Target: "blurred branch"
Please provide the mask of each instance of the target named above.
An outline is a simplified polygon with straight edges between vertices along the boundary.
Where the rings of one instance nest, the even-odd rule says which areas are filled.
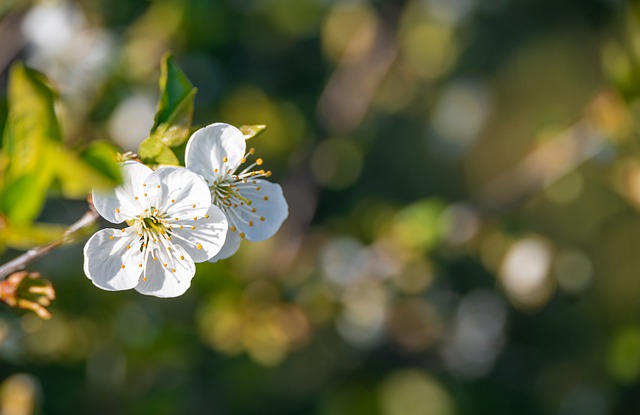
[[[0,74],[10,64],[13,59],[22,49],[25,45],[26,42],[20,30],[20,26],[22,19],[22,15],[15,13],[10,13],[5,18],[0,20],[0,39],[2,39],[2,48],[0,48]]]
[[[587,108],[583,118],[532,152],[513,169],[494,179],[481,188],[475,196],[475,201],[485,208],[494,211],[499,211],[513,207],[574,169],[606,147],[610,142],[629,128],[629,116],[620,97],[605,90],[594,98]]]
[[[94,209],[92,204],[90,204],[90,209],[77,221],[68,228],[60,239],[46,245],[34,248],[6,263],[0,266],[0,280],[4,280],[8,276],[15,272],[23,269],[32,262],[45,255],[57,248],[74,240],[76,236],[84,230],[94,225],[99,217],[98,213]]]
[[[328,82],[318,102],[318,113],[320,117],[329,128],[344,133],[352,131],[362,122],[373,99],[376,91],[393,64],[398,53],[398,47],[391,31],[382,23],[378,22],[363,26],[358,30],[351,40],[338,66]]]

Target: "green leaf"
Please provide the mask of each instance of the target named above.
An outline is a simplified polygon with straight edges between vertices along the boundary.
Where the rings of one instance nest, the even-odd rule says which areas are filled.
[[[59,126],[54,110],[54,96],[41,74],[29,69],[18,63],[13,66],[10,73],[8,100],[9,110],[3,137],[3,152],[9,160],[9,165],[6,174],[8,178],[16,177],[37,170],[46,150],[46,143],[51,142],[61,143],[62,139]]]
[[[4,213],[8,222],[15,226],[26,226],[37,218],[41,212],[45,202],[47,193],[56,178],[65,197],[85,198],[93,187],[111,187],[119,183],[121,178],[114,148],[105,143],[93,143],[81,155],[63,147],[61,132],[54,109],[54,105],[56,97],[43,75],[18,63],[11,68],[8,90],[8,113],[3,136],[3,145],[0,151],[0,213]]]
[[[196,90],[175,62],[171,54],[167,53],[163,58],[161,66],[160,89],[160,98],[152,129],[149,137],[140,144],[138,154],[144,163],[151,164],[165,164],[178,165],[179,161],[174,150],[182,145],[189,138],[195,99]]]
[[[3,174],[0,178],[0,206],[10,220],[16,223],[28,223],[38,216],[44,203],[46,192],[53,178],[54,172],[54,161],[49,157],[51,149],[62,144],[60,129],[54,110],[54,102],[55,96],[48,85],[44,76],[18,63],[11,67],[8,89],[8,100],[9,110],[3,136],[2,160]]]
[[[179,165],[180,163],[175,153],[159,140],[154,137],[149,137],[141,143],[138,150],[138,154],[144,164],[156,164]]]
[[[59,148],[50,156],[56,160],[56,176],[60,183],[60,187],[64,196],[68,198],[86,198],[87,194],[94,188],[110,188],[116,185],[118,181],[94,167],[76,153],[63,148]],[[107,170],[118,169],[115,153],[111,161],[108,154],[102,154],[101,162],[109,164],[101,166]]]
[[[169,53],[164,55],[161,67],[160,88],[160,98],[150,136],[156,137],[169,147],[175,147],[185,142],[189,138],[194,106],[194,100],[197,90],[191,83],[175,62],[171,54]]]
[[[240,131],[243,133],[245,140],[248,140],[257,136],[264,132],[267,128],[266,125],[260,125],[243,125],[239,127]]]
[[[40,223],[36,224],[12,226],[8,224],[5,226],[0,227],[0,237],[1,245],[20,250],[24,250],[29,249],[35,246],[45,245],[61,238],[64,234],[66,227],[61,225],[45,224]]]
[[[2,200],[2,210],[14,223],[23,224],[31,222],[34,218],[38,216],[44,203],[46,196],[46,191],[33,191],[38,188],[38,174],[34,172],[25,174],[14,180],[8,183],[4,190]]]
[[[80,156],[87,164],[107,178],[114,182],[114,184],[119,184],[122,180],[121,170],[117,160],[118,153],[117,149],[110,143],[105,141],[97,141],[90,144],[80,155]]]

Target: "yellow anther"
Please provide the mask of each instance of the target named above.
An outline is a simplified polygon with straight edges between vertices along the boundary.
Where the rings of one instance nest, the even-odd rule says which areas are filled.
[[[266,177],[270,177],[272,175],[271,171],[267,171],[265,174],[264,172],[265,176]]]
[[[251,228],[253,225],[253,221],[249,221],[248,223]]]
[[[230,228],[231,232],[236,232],[237,229],[236,226],[233,226]]]
[[[265,221],[265,220],[264,216],[260,216],[260,221]]]
[[[219,170],[216,168],[214,169],[214,173],[218,173]]]
[[[245,163],[246,162],[246,158],[243,157],[241,160],[241,163]]]
[[[144,196],[146,197],[149,195],[146,193],[144,193]]]
[[[207,219],[209,218],[209,215],[207,214],[205,214],[204,218]]]
[[[125,266],[123,263],[121,266],[121,269],[124,269],[125,267]]]
[[[258,158],[256,161],[256,165],[260,166],[261,165],[263,164],[263,160],[262,158]]]
[[[191,229],[194,230],[197,228],[194,226],[192,226]]]
[[[199,242],[196,247],[197,247],[198,250],[201,250],[202,248],[202,246]]]
[[[145,183],[144,182],[143,187],[146,187],[148,185]]]
[[[154,262],[156,259],[157,261],[157,257],[153,257]]]
[[[171,203],[175,203],[175,199],[171,199]]]
[[[184,260],[184,256],[180,256],[180,259],[183,260]]]
[[[114,236],[110,235],[112,236],[109,236],[109,238],[110,240],[114,240]]]
[[[165,262],[163,265],[163,267],[167,267],[168,266]]]
[[[128,244],[126,249],[128,249],[126,250],[131,249],[131,246],[129,245]]]
[[[198,219],[199,218],[195,217],[193,219],[194,221]]]
[[[261,189],[261,186],[257,186],[256,189],[258,191],[262,190]]]
[[[254,213],[256,212],[256,208],[251,208],[251,212]]]
[[[139,264],[140,269],[143,265],[141,264]]]
[[[245,238],[245,233],[243,232],[238,235],[243,239]]]
[[[255,153],[255,149],[254,148],[250,148],[249,153],[249,154],[253,155]]]
[[[180,224],[179,229],[183,229],[183,225],[181,225]]]
[[[157,188],[160,189],[161,187],[161,185],[157,185]]]
[[[139,199],[137,195],[136,197],[135,195],[134,200],[138,200]]]
[[[178,218],[177,216],[175,219],[176,221],[180,219]]]
[[[228,162],[228,157],[225,156],[223,159],[224,164],[225,163]]]
[[[122,230],[121,228],[121,232],[123,232],[123,233],[127,230],[123,228]]]
[[[120,213],[120,209],[116,208],[115,211],[116,213]]]
[[[263,200],[267,201],[268,200],[268,196],[264,196],[263,199]]]
[[[143,278],[143,281],[147,281],[147,277],[145,275]]]
[[[196,204],[192,204],[192,208],[196,209],[194,208],[196,208]]]
[[[172,272],[174,272],[175,274],[176,270],[175,268],[174,268],[172,268]]]

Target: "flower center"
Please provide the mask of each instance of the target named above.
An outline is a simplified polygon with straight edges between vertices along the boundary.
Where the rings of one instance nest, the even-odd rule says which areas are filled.
[[[153,233],[158,234],[165,234],[166,232],[165,222],[161,219],[155,216],[150,216],[142,218],[141,222],[143,229],[146,229]]]
[[[227,157],[223,157],[223,163],[220,169],[214,169],[214,181],[210,185],[210,189],[213,203],[224,210],[241,205],[251,206],[252,202],[250,199],[242,195],[242,188],[247,184],[256,184],[255,179],[263,177],[270,177],[272,172],[261,169],[259,170],[252,170],[254,167],[263,165],[263,161],[260,157],[237,174],[236,172],[243,164],[247,162],[247,158],[253,155],[255,151],[252,147],[247,154],[234,165],[230,163]]]
[[[127,222],[129,226],[133,226],[143,243],[143,246],[149,242],[150,240],[156,242],[160,238],[166,238],[168,229],[167,220],[169,218],[155,207],[151,207],[135,218]]]

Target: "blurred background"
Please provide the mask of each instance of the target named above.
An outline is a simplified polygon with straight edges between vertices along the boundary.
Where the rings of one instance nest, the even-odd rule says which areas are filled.
[[[0,129],[5,118],[8,66],[19,59],[47,74],[60,93],[58,111],[68,146],[108,138],[124,151],[135,150],[152,125],[157,98],[160,57],[169,49],[197,89],[195,126],[221,121],[237,124],[267,124],[268,131],[251,141],[289,200],[290,217],[273,240],[244,244],[234,258],[214,264],[200,264],[191,289],[179,299],[162,300],[128,292],[105,292],[94,287],[82,272],[82,241],[44,258],[30,267],[54,282],[58,296],[51,321],[8,307],[0,309],[0,414],[172,414],[399,415],[546,414],[579,415],[636,414],[640,411],[640,184],[640,8],[622,0],[218,0],[54,0],[48,1],[0,0]],[[85,211],[87,202],[63,200],[53,192],[40,220],[71,224]]]

